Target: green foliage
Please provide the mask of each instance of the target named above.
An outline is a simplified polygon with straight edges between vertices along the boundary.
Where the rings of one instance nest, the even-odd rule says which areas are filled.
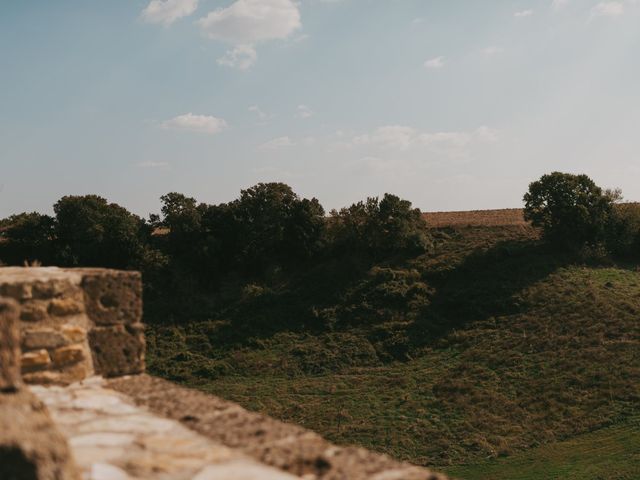
[[[431,244],[431,240],[427,231],[425,222],[419,210],[411,208],[411,202],[390,194],[385,194],[382,200],[375,198],[369,198],[364,202],[359,202],[338,211],[333,210],[328,224],[330,241],[338,253],[359,254],[366,253],[375,258],[380,259],[396,253],[419,254],[427,250]]]
[[[54,235],[55,220],[49,216],[33,212],[14,215],[4,220],[4,227],[0,232],[0,240],[4,240],[0,247],[0,259],[9,264],[20,264],[24,262],[37,262],[48,264],[52,261],[53,253],[51,246],[51,241]]]
[[[541,227],[545,238],[555,246],[577,250],[587,245],[595,245],[605,241],[607,229],[612,217],[614,202],[620,197],[619,192],[604,191],[599,187],[586,175],[577,175],[557,172],[541,176],[540,180],[530,183],[528,192],[524,195],[525,207],[524,211],[525,219],[531,221],[534,226]]]
[[[144,221],[124,208],[114,203],[109,204],[104,198],[94,195],[84,196],[64,196],[53,206],[56,215],[55,234],[56,255],[60,264],[68,266],[97,266],[117,268],[141,268],[146,257],[146,237],[150,232],[145,227]]]
[[[607,230],[606,241],[608,249],[615,255],[625,257],[636,257],[640,256],[640,204],[634,203],[623,203],[615,205]]]
[[[239,254],[241,261],[246,268],[262,271],[272,262],[279,264],[286,264],[310,258],[319,250],[320,242],[324,227],[324,210],[317,199],[308,200],[299,198],[288,185],[281,183],[261,183],[241,192],[240,198],[232,204],[241,242]]]

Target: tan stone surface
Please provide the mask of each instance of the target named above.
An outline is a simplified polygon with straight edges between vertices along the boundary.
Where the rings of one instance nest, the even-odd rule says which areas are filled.
[[[104,325],[131,324],[140,322],[142,315],[142,288],[141,277],[138,272],[131,272],[97,269],[82,269],[83,278],[82,283],[87,311],[90,319],[97,325]]]
[[[21,357],[21,365],[22,369],[27,371],[33,369],[39,369],[48,367],[50,365],[51,361],[48,351],[45,349],[41,349],[39,350],[23,353]]]
[[[76,363],[82,361],[84,358],[85,353],[83,347],[79,345],[71,345],[56,349],[52,354],[52,359],[56,366],[63,366],[72,363]]]
[[[46,329],[28,330],[23,331],[22,336],[22,344],[25,349],[42,349],[57,348],[67,344],[69,339],[60,332],[49,328],[44,328]]]
[[[0,299],[0,392],[7,391],[13,391],[20,387],[21,383],[20,368],[20,340],[18,324],[18,307],[15,301],[8,299]]]
[[[56,423],[68,441],[84,479],[89,480],[113,479],[204,480],[210,479],[225,480],[287,480],[297,478],[281,471],[255,462],[241,452],[224,446],[192,431],[176,421],[155,415],[144,408],[137,407],[127,396],[105,387],[105,382],[96,376],[66,387],[53,387],[35,386],[30,388],[48,407]]]
[[[43,404],[33,396],[32,392],[22,389],[15,393],[0,394],[0,479],[7,479],[15,478],[41,480],[80,480],[78,475],[65,439],[54,426]]]
[[[179,386],[164,380],[146,375],[140,375],[109,380],[107,385],[126,394],[140,404],[163,416],[181,421],[190,428],[227,447],[241,451],[261,462],[309,480],[319,479],[326,480],[351,479],[356,480],[369,480],[373,478],[380,480],[444,480],[446,477],[423,468],[396,461],[387,456],[374,453],[358,447],[339,447],[332,444],[313,432],[248,411],[235,404],[205,393]]]

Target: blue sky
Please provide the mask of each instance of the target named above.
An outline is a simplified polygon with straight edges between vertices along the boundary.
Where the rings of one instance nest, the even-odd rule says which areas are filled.
[[[69,0],[0,0],[0,218],[21,211],[51,211],[51,205],[64,194],[97,193],[143,216],[159,210],[159,195],[175,190],[211,203],[229,201],[242,189],[261,181],[285,181],[304,197],[316,196],[328,210],[383,192],[397,193],[424,210],[518,207],[529,182],[552,170],[587,173],[604,187],[620,187],[628,200],[640,200],[640,0],[601,1],[593,0],[438,0]]]

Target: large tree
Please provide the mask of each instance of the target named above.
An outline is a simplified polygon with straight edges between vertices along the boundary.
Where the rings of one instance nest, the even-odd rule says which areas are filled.
[[[613,214],[614,203],[619,199],[619,192],[604,190],[585,174],[579,175],[557,172],[541,176],[540,180],[530,183],[528,192],[524,196],[525,207],[524,211],[525,219],[531,221],[533,225],[542,229],[544,238],[552,244],[558,247],[575,249],[588,245],[596,245],[605,241],[607,230]]]
[[[148,232],[144,221],[117,204],[109,203],[103,198],[96,195],[87,195],[83,196],[64,196],[54,206],[56,217],[56,248],[60,263],[71,266],[98,266],[116,268],[139,268],[145,256],[145,237]]]

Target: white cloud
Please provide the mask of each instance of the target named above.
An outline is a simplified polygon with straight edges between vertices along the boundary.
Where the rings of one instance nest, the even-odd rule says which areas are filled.
[[[591,9],[591,19],[598,17],[604,16],[609,17],[616,17],[622,15],[624,12],[624,3],[617,1],[608,1],[599,3]]]
[[[534,12],[530,9],[526,10],[519,11],[514,13],[514,17],[518,18],[522,18],[532,16]]]
[[[490,56],[498,54],[504,51],[505,50],[501,47],[497,46],[489,46],[482,49],[482,53],[485,55]]]
[[[203,115],[195,115],[191,113],[187,113],[166,121],[161,124],[162,128],[180,130],[190,131],[208,134],[217,134],[227,127],[227,124],[225,120],[211,116]]]
[[[253,66],[257,59],[257,51],[250,45],[236,45],[233,49],[229,50],[221,57],[217,60],[217,64],[242,70],[246,70]]]
[[[233,44],[249,45],[268,40],[286,38],[302,26],[298,4],[292,0],[237,0],[228,7],[216,9],[196,22],[210,38],[224,41]]]
[[[440,56],[435,58],[425,61],[424,65],[426,68],[433,69],[441,69],[444,65],[444,57]]]
[[[147,7],[142,11],[141,16],[143,20],[149,23],[160,23],[166,26],[183,17],[193,14],[197,8],[198,4],[198,0],[151,0]]]
[[[315,114],[314,113],[308,106],[304,105],[298,105],[297,109],[296,118],[306,119],[311,117]]]
[[[295,144],[287,135],[282,137],[278,137],[266,142],[259,146],[260,149],[267,149],[265,150],[284,148],[295,146]]]

